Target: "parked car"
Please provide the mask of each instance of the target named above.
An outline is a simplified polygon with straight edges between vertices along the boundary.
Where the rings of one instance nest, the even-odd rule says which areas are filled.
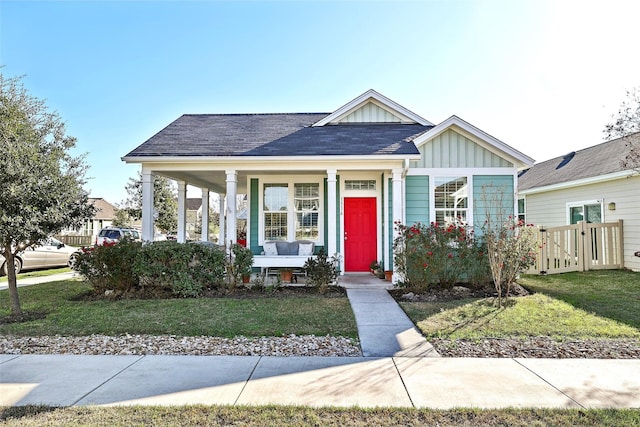
[[[67,266],[71,267],[75,262],[77,255],[81,252],[80,248],[66,245],[53,237],[49,237],[40,245],[30,247],[17,254],[15,258],[15,268],[16,274],[24,270],[40,268],[58,267]],[[5,275],[7,274],[7,264],[5,258],[0,255],[0,272]]]
[[[116,243],[126,236],[134,240],[139,241],[142,239],[138,230],[132,228],[112,227],[102,228],[101,230],[96,238],[95,246],[111,245]]]
[[[178,231],[173,231],[169,233],[168,232],[166,236],[166,240],[177,240]],[[185,232],[185,236],[186,240],[190,240],[190,236],[188,232],[186,230]]]

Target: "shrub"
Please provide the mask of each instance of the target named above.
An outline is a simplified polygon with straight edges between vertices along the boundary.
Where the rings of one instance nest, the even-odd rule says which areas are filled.
[[[225,255],[222,249],[209,247],[196,243],[178,243],[174,241],[163,241],[146,244],[141,248],[135,262],[134,270],[140,279],[140,287],[143,293],[147,295],[168,290],[178,297],[195,297],[201,294],[205,287],[217,287],[223,285],[225,266]]]
[[[451,288],[455,283],[464,282],[478,285],[487,281],[489,277],[488,265],[483,255],[485,251],[481,243],[474,238],[473,231],[460,220],[453,224],[442,226],[434,222],[428,225],[419,223],[409,226],[396,222],[396,228],[398,235],[394,241],[394,259],[397,272],[404,277],[403,285],[419,292],[423,292],[437,286],[444,288]]]
[[[125,238],[119,244],[85,249],[78,257],[74,265],[73,269],[82,275],[91,285],[98,294],[110,290],[115,291],[118,295],[134,292],[138,285],[139,279],[133,268],[141,243]]]
[[[233,244],[231,250],[226,259],[226,263],[227,281],[230,288],[233,288],[242,283],[242,276],[250,275],[252,271],[253,259],[253,254],[251,250],[239,244]]]
[[[329,258],[323,247],[319,252],[317,256],[308,258],[303,267],[307,274],[307,284],[318,288],[321,293],[325,292],[330,284],[337,283],[338,277],[338,265],[339,259],[335,256]]]

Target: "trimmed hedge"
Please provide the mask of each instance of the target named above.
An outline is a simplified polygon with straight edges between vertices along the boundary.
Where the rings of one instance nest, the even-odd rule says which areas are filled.
[[[219,248],[196,243],[181,244],[173,241],[156,242],[143,245],[126,239],[115,245],[91,248],[80,255],[74,267],[93,287],[97,293],[103,294],[112,291],[115,297],[134,297],[145,298],[169,295],[181,297],[198,297],[205,289],[224,286],[225,262],[225,252]]]

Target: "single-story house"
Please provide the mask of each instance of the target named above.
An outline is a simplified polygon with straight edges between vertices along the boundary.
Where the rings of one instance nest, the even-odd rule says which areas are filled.
[[[444,224],[459,218],[474,226],[484,224],[486,208],[481,199],[482,190],[490,185],[502,189],[507,211],[516,214],[517,172],[534,164],[531,158],[454,115],[436,125],[371,89],[330,113],[221,114],[184,114],[122,158],[124,162],[141,164],[143,181],[143,240],[153,240],[152,175],[157,174],[177,180],[179,200],[178,241],[184,241],[186,217],[186,184],[202,188],[203,228],[207,225],[209,191],[224,195],[228,203],[221,205],[221,241],[228,243],[236,240],[237,213],[233,202],[238,194],[247,194],[247,243],[258,259],[263,254],[265,241],[311,241],[331,255],[339,254],[343,273],[368,271],[372,260],[383,260],[386,269],[392,269],[392,250],[395,220],[406,224],[437,222]]]
[[[575,224],[579,221],[585,221],[589,223],[603,223],[623,220],[623,259],[625,267],[640,272],[640,257],[634,255],[640,248],[640,176],[636,171],[624,167],[621,162],[628,154],[631,147],[628,138],[619,138],[536,164],[529,169],[522,171],[518,180],[519,214],[528,223],[548,227],[554,227]],[[631,138],[640,143],[640,134],[635,134]]]

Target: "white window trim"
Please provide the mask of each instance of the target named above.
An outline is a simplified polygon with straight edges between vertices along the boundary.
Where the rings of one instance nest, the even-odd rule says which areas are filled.
[[[264,223],[264,184],[287,184],[288,188],[287,208],[287,229],[288,241],[295,241],[295,227],[296,213],[294,205],[294,201],[295,193],[294,189],[295,184],[308,183],[317,183],[319,186],[319,192],[320,204],[318,212],[318,239],[313,241],[316,246],[324,246],[324,225],[325,221],[324,214],[325,207],[324,194],[324,176],[311,175],[307,176],[302,175],[295,178],[275,175],[267,177],[258,177],[258,202],[259,206],[258,213],[258,245],[262,246],[265,240],[264,237],[265,228]]]
[[[571,219],[570,210],[574,207],[578,207],[582,206],[584,210],[584,205],[589,205],[600,204],[601,212],[601,221],[604,222],[604,204],[602,199],[592,199],[594,200],[589,200],[569,202],[566,203],[566,224],[569,225],[571,224]]]

